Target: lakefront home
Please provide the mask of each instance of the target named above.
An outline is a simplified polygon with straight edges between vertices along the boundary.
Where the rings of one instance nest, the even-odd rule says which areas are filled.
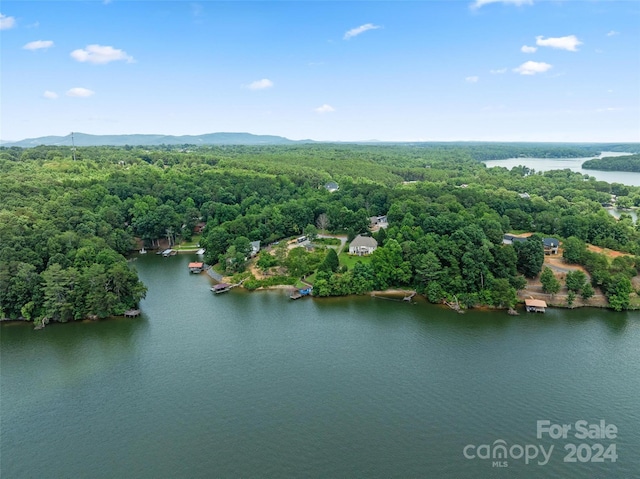
[[[547,255],[554,255],[558,254],[559,250],[559,245],[560,241],[556,238],[550,237],[545,237],[542,241],[544,249],[544,253]],[[502,243],[506,245],[512,245],[518,242],[524,242],[528,241],[529,237],[527,236],[519,236],[511,234],[504,234]]]
[[[555,238],[547,237],[548,238],[543,238],[543,240],[544,250],[545,254],[552,255],[558,254],[559,242],[559,240]]]
[[[377,247],[377,241],[371,237],[358,235],[349,245],[349,254],[360,255],[367,255],[373,253]]]

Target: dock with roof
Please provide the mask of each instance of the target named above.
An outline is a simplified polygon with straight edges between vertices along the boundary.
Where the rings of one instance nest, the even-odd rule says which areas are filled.
[[[525,299],[525,307],[527,312],[537,312],[544,313],[547,307],[546,302],[542,300],[532,299]]]

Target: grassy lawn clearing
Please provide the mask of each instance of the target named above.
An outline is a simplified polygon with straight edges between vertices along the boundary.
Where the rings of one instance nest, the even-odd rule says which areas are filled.
[[[360,261],[364,264],[368,264],[371,260],[371,256],[362,256],[350,255],[346,252],[342,252],[339,256],[340,265],[346,265],[350,271],[358,261]]]

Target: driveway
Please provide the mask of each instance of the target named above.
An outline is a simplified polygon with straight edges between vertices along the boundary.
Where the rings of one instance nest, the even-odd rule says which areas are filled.
[[[334,235],[318,234],[317,237],[320,238],[332,238],[339,239],[341,243],[339,249],[336,251],[339,255],[343,250],[345,246],[347,241],[347,237],[344,235]]]

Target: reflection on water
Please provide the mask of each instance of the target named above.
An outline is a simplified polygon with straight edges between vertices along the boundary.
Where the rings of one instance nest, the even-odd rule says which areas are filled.
[[[0,341],[2,366],[0,378],[2,477],[149,477],[368,477],[453,477],[457,478],[502,477],[537,478],[634,477],[640,468],[640,415],[636,404],[640,389],[640,324],[637,313],[614,313],[600,309],[548,310],[546,314],[509,316],[503,311],[475,310],[462,314],[420,300],[416,304],[363,297],[289,300],[285,291],[211,293],[208,277],[188,273],[189,254],[168,258],[147,255],[134,263],[149,290],[140,318],[54,325],[37,332],[27,325],[1,325]],[[510,444],[536,443],[536,421],[541,418],[564,422],[603,419],[620,427],[619,460],[616,464],[569,464],[562,461],[562,443],[555,446],[560,451],[544,469],[511,462],[506,473],[497,474],[491,463],[465,460],[461,451],[466,444],[492,443],[500,437]]]
[[[36,390],[40,389],[44,391],[71,386],[105,370],[129,361],[136,349],[136,344],[148,326],[148,319],[144,315],[137,318],[117,318],[99,321],[88,321],[64,324],[52,323],[42,330],[35,331],[31,323],[15,323],[2,326],[2,386],[10,390],[27,380]]]

